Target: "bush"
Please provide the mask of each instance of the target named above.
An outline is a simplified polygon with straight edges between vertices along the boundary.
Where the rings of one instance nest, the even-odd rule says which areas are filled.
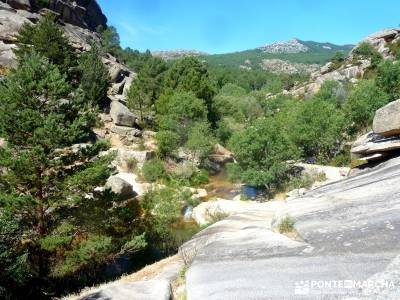
[[[175,248],[177,245],[173,232],[173,225],[181,216],[181,209],[188,204],[191,198],[191,193],[186,191],[179,190],[169,187],[165,188],[151,190],[144,195],[142,204],[145,211],[144,217],[146,221],[146,231],[148,238],[152,245],[157,246],[166,250]]]
[[[370,58],[375,51],[376,51],[373,46],[369,43],[365,42],[363,42],[356,48],[353,51],[354,54],[359,55],[365,58]]]
[[[185,145],[185,147],[197,157],[201,159],[201,160],[207,157],[213,150],[213,148],[216,143],[216,141],[212,134],[209,124],[204,122],[194,124],[191,128],[188,135],[188,139]]]
[[[157,150],[161,157],[162,156],[166,156],[170,155],[176,150],[179,145],[179,135],[176,133],[172,131],[168,130],[161,130],[163,131],[159,131],[156,135],[155,138],[157,142]]]
[[[292,177],[288,183],[287,182],[286,190],[289,191],[296,189],[304,188],[308,189],[312,187],[312,185],[316,182],[321,182],[326,180],[326,176],[325,173],[321,172],[322,173],[312,174],[300,174],[302,175]]]
[[[191,181],[191,185],[196,186],[201,186],[199,185],[205,184],[209,182],[209,175],[207,171],[205,170],[199,170],[192,176]]]
[[[127,172],[131,172],[131,173],[135,171],[137,168],[138,164],[138,160],[136,158],[132,157],[130,158],[128,158],[125,162],[125,167]]]
[[[377,74],[376,82],[378,87],[379,87],[390,96],[390,100],[395,100],[400,98],[400,63],[397,62],[386,61],[378,67]]]
[[[165,170],[163,162],[160,159],[156,158],[147,161],[143,164],[142,171],[143,178],[148,182],[154,182],[164,177],[165,175]]]
[[[400,60],[400,41],[398,41],[394,43],[390,43],[386,45],[389,47],[389,48],[391,52],[396,59],[396,60]]]
[[[238,167],[231,164],[227,168],[234,168],[241,180],[250,185],[260,187],[266,187],[270,192],[275,188],[279,186],[286,180],[288,168],[286,161],[296,157],[296,150],[283,129],[284,125],[280,119],[271,117],[257,121],[254,125],[249,127],[241,133],[235,133],[232,137],[229,143],[229,147],[234,153],[238,163]]]
[[[317,98],[309,100],[293,108],[293,111],[288,114],[285,118],[287,123],[286,127],[290,136],[290,140],[301,150],[304,157],[313,157],[318,158],[322,163],[336,155],[341,143],[344,139],[343,133],[347,126],[346,120],[342,111],[334,104]]]
[[[343,86],[343,85],[336,81],[330,80],[328,80],[323,83],[319,91],[314,95],[314,99],[317,99],[333,103],[334,104],[339,107],[346,101],[347,97],[347,92]]]
[[[345,54],[341,51],[337,51],[334,56],[331,60],[332,63],[331,70],[336,70],[340,68],[343,64],[344,63],[346,58]]]
[[[383,106],[389,102],[389,96],[371,80],[366,80],[360,82],[350,94],[348,99],[344,106],[345,113],[351,124],[352,133],[367,127],[372,123],[376,110]]]

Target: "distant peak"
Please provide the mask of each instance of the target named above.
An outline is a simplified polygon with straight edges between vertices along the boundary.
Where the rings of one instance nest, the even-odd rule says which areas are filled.
[[[302,44],[300,40],[296,38],[294,38],[287,41],[280,41],[269,44],[267,44],[258,48],[264,52],[269,53],[296,53],[305,52],[309,51],[309,49],[306,45]]]
[[[173,59],[190,56],[199,56],[208,55],[207,53],[192,49],[177,49],[175,50],[155,51],[152,52],[152,55],[166,60]]]

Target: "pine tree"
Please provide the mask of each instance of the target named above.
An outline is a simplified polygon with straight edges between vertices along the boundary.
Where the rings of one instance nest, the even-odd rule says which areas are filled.
[[[109,157],[95,158],[99,152],[106,149],[106,145],[101,142],[93,144],[82,144],[88,137],[96,119],[96,108],[85,101],[79,93],[74,94],[65,76],[47,59],[36,53],[32,52],[24,55],[17,69],[11,72],[0,88],[0,134],[6,141],[5,147],[0,148],[0,221],[5,238],[0,240],[0,269],[4,270],[0,277],[0,282],[5,281],[12,286],[24,285],[31,278],[43,278],[48,274],[51,261],[48,257],[50,249],[40,244],[53,234],[53,244],[61,245],[73,237],[73,233],[80,232],[76,226],[62,234],[54,230],[65,221],[70,223],[77,208],[85,202],[96,186],[101,186],[110,173],[108,166]],[[99,237],[96,241],[104,242],[104,238]]]
[[[159,97],[161,90],[161,86],[164,73],[166,71],[167,67],[165,62],[158,58],[151,58],[146,62],[131,86],[128,93],[128,105],[130,109],[139,111],[140,117],[143,122],[144,114],[151,112],[152,108],[154,110],[155,101]]]
[[[20,62],[25,56],[28,53],[33,49],[40,54],[48,58],[51,63],[57,65],[60,71],[69,75],[69,79],[72,79],[75,75],[77,62],[77,58],[73,47],[69,44],[68,40],[64,35],[63,30],[55,23],[55,15],[47,14],[35,25],[33,24],[25,23],[19,32],[17,46],[15,53]]]
[[[213,82],[210,78],[207,65],[201,62],[197,59],[193,57],[187,57],[177,61],[169,68],[164,77],[162,89],[162,93],[166,94],[170,94],[176,91],[193,92],[197,98],[202,99],[206,104],[208,111],[208,119],[213,125],[217,119],[216,113],[213,111],[212,100],[215,94],[215,87]]]
[[[106,98],[108,89],[110,84],[110,78],[109,73],[107,69],[103,63],[100,57],[100,53],[98,47],[92,42],[90,50],[82,54],[79,60],[79,65],[78,67],[81,73],[81,81],[80,86],[85,95],[85,99],[93,104],[101,104],[104,99]]]

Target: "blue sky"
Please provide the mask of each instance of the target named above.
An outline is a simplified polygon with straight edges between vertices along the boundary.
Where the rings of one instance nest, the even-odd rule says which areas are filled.
[[[366,35],[384,28],[400,26],[400,0],[116,0],[97,0],[107,17],[109,25],[115,26],[120,34],[122,46],[142,50],[196,49],[210,53],[221,53],[230,52],[253,48],[275,41],[287,40],[295,37],[305,40],[310,40],[340,44],[356,43]]]

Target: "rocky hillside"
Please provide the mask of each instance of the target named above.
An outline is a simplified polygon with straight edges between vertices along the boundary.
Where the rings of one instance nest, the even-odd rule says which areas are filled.
[[[263,59],[261,64],[260,64],[262,69],[275,73],[293,74],[300,73],[312,73],[318,70],[320,65],[316,64],[309,64],[295,63],[291,63],[287,61],[279,59]]]
[[[65,31],[75,48],[80,51],[88,48],[87,39],[90,38],[98,40],[98,36],[93,30],[98,26],[106,26],[107,21],[96,1],[49,1],[47,5],[40,5],[33,0],[13,1],[2,0],[0,3],[0,65],[5,66],[15,66],[15,57],[12,50],[15,48],[15,44],[18,31],[24,23],[36,23],[42,14],[49,10],[58,16],[59,21],[63,23]]]
[[[38,21],[42,14],[49,10],[56,14],[60,23],[71,43],[78,53],[91,48],[87,41],[90,39],[99,42],[100,36],[94,29],[98,26],[106,27],[107,19],[102,12],[99,6],[95,0],[66,1],[56,0],[51,0],[44,6],[33,0],[18,0],[10,1],[2,0],[0,3],[0,65],[4,67],[14,67],[17,63],[13,52],[18,32],[24,23],[34,24]],[[126,93],[135,75],[135,73],[130,70],[110,54],[106,54],[103,58],[103,62],[108,67],[113,85],[109,92],[109,97],[114,100],[119,100],[124,101]]]
[[[341,46],[330,43],[321,43],[310,41],[304,41],[297,39],[293,39],[285,42],[277,42],[265,45],[258,48],[238,52],[205,56],[201,57],[211,65],[218,65],[240,67],[243,69],[266,69],[273,72],[284,73],[302,72],[311,73],[317,70],[315,65],[323,65],[333,57],[337,51],[341,52],[346,56],[354,46],[352,45],[345,45]],[[270,67],[271,63],[274,66]]]
[[[20,10],[26,10],[32,12],[39,12],[44,9],[49,9],[57,13],[64,22],[83,27],[95,30],[97,26],[107,27],[107,18],[102,12],[100,7],[95,0],[79,0],[75,1],[71,0],[49,0],[45,1],[27,0],[2,0],[0,1],[7,4],[12,8]]]
[[[324,82],[328,80],[333,80],[344,84],[344,83],[349,82],[353,84],[357,83],[359,78],[361,78],[368,70],[371,65],[373,58],[369,55],[359,54],[357,50],[360,46],[366,44],[371,45],[376,52],[385,60],[390,59],[394,59],[394,54],[393,50],[400,41],[400,28],[393,28],[372,34],[368,36],[352,49],[348,56],[340,62],[329,62],[320,68],[320,70],[311,74],[310,82],[301,86],[297,86],[290,91],[291,95],[302,96],[309,96],[316,93]]]
[[[266,53],[293,53],[308,52],[309,48],[305,45],[301,43],[298,39],[294,38],[294,39],[288,41],[280,42],[276,42],[269,44],[267,44],[258,48],[259,49]]]

